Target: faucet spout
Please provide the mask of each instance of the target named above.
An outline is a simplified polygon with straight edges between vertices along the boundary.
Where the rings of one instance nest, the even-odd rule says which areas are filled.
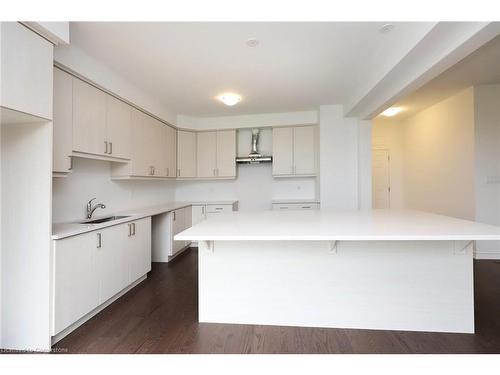
[[[94,212],[97,208],[101,208],[103,209],[107,207],[104,204],[100,203],[99,203],[94,206],[92,206],[92,201],[93,201],[97,198],[92,198],[87,204],[86,210],[87,212],[87,219],[91,219]]]

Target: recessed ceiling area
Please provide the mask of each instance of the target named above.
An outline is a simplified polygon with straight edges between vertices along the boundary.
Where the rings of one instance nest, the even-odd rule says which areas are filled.
[[[431,81],[403,99],[394,104],[393,107],[398,107],[402,109],[398,114],[394,116],[394,119],[401,120],[411,116],[422,110],[431,106],[457,93],[462,90],[475,85],[492,84],[496,84],[500,83],[500,35],[493,39],[459,62]],[[385,118],[381,113],[380,117]]]
[[[71,44],[124,77],[132,83],[155,97],[176,113],[194,116],[217,116],[296,111],[316,109],[323,104],[344,104],[363,87],[376,84],[435,24],[428,22],[396,22],[389,26],[385,22],[217,23],[181,23],[163,22],[151,23],[129,22],[71,22]],[[230,107],[216,99],[223,92],[237,92],[243,99],[238,105]]]

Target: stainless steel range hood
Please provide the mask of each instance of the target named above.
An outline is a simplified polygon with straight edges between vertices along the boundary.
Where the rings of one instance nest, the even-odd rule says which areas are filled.
[[[258,149],[259,140],[259,136],[260,130],[258,129],[252,129],[252,141],[251,150],[250,154],[246,157],[237,157],[235,162],[242,164],[258,164],[266,162],[272,162],[272,156],[265,156],[261,155]]]

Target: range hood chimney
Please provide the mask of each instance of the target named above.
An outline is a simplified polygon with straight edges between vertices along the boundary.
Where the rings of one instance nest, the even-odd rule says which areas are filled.
[[[272,162],[272,156],[262,156],[258,150],[259,144],[259,137],[260,129],[252,129],[252,139],[251,150],[250,154],[246,157],[237,157],[235,162],[242,164],[259,164],[265,162]]]

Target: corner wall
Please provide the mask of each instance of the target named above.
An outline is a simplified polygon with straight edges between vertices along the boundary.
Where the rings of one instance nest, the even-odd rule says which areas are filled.
[[[476,221],[500,226],[500,85],[483,85],[474,87],[475,117],[475,183],[476,189],[475,193],[476,207],[475,217]],[[476,258],[500,259],[500,241],[478,241],[476,245]]]

